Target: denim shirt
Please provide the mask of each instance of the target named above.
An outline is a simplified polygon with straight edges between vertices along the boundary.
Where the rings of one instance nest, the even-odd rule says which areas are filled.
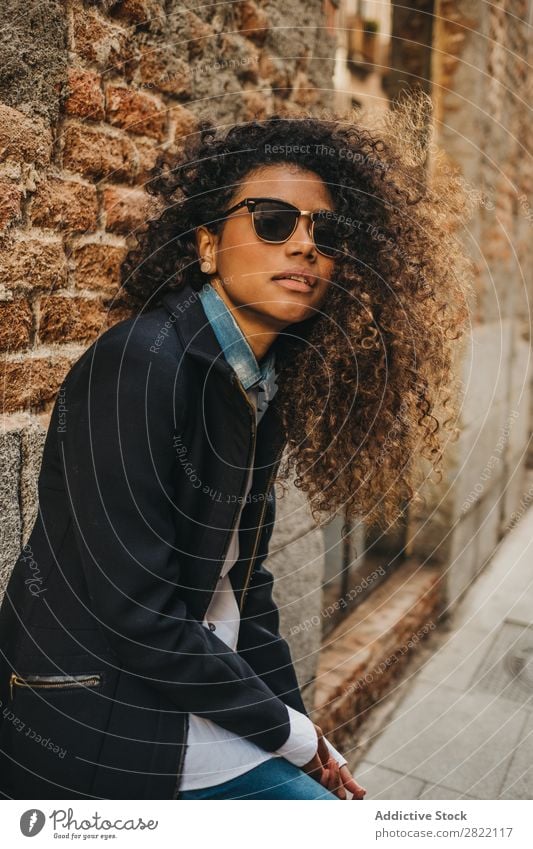
[[[257,404],[258,420],[266,410],[268,404],[274,397],[278,389],[276,382],[277,374],[275,367],[275,352],[271,349],[264,359],[259,364],[246,338],[223,299],[219,295],[211,284],[205,284],[200,291],[199,295],[203,308],[217,338],[226,359],[236,373],[243,387],[247,391],[252,388],[257,388],[258,392]]]

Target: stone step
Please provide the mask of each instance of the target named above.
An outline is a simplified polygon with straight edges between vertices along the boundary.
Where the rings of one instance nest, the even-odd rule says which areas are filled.
[[[424,565],[410,558],[403,564],[331,632],[322,645],[315,684],[315,705],[312,717],[336,747],[342,750],[344,744],[353,744],[353,734],[368,717],[371,710],[405,673],[407,665],[425,639],[438,629],[440,612],[443,607],[444,582],[442,568]]]

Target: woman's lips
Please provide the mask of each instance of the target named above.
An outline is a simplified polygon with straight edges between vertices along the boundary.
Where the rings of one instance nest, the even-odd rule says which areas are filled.
[[[311,292],[313,287],[301,281],[296,280],[289,278],[274,278],[273,282],[283,287],[283,288],[306,293]]]

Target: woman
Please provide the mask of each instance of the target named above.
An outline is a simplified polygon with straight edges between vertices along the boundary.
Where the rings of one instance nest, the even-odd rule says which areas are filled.
[[[270,573],[263,567],[274,522],[274,479],[285,480],[292,470],[316,517],[333,517],[340,508],[369,522],[391,523],[414,494],[410,454],[415,450],[437,463],[441,436],[435,412],[450,371],[449,343],[466,315],[457,273],[459,253],[443,227],[422,170],[405,164],[392,142],[351,124],[276,116],[219,132],[206,123],[188,146],[184,163],[164,160],[151,188],[167,208],[148,228],[127,266],[126,288],[139,313],[105,331],[72,368],[61,387],[47,435],[39,484],[39,517],[15,566],[1,612],[2,792],[13,798],[363,798],[365,791],[351,775],[345,761],[307,716],[286,642],[280,636]]]

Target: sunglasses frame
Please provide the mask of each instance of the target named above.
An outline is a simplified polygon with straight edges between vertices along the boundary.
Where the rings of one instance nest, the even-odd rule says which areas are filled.
[[[278,198],[266,197],[257,197],[253,198],[246,198],[226,211],[221,215],[219,220],[224,220],[237,210],[246,206],[247,212],[252,214],[252,223],[255,234],[260,240],[268,244],[281,244],[287,242],[292,236],[297,228],[300,217],[304,216],[310,218],[311,222],[311,227],[310,234],[317,252],[329,259],[335,259],[336,257],[326,253],[318,247],[314,234],[314,227],[316,219],[325,212],[332,213],[332,210],[301,210],[293,204]],[[257,231],[255,217],[255,207],[258,203],[266,201],[277,203],[297,213],[294,225],[290,233],[286,238],[279,240],[264,239]],[[337,255],[342,252],[337,249]]]

